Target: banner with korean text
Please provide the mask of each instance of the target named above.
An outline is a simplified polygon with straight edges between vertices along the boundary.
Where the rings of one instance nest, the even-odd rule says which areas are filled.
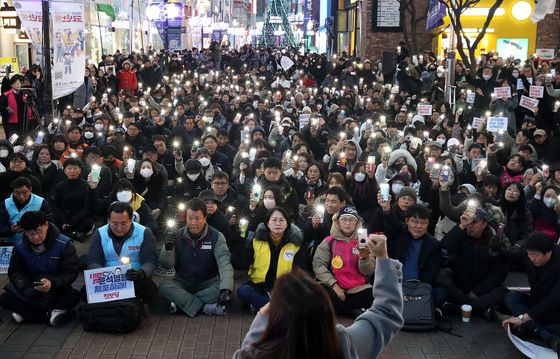
[[[53,99],[57,99],[72,93],[84,83],[85,67],[86,63],[85,42],[86,36],[85,32],[84,11],[84,5],[83,1],[76,1],[72,2],[51,2],[51,10],[53,22],[53,39],[52,43],[53,51],[53,61],[54,67],[52,73]]]
[[[31,42],[36,54],[36,58],[42,63],[43,59],[42,42],[42,3],[38,0],[29,0],[25,1],[15,1],[13,5],[24,29]]]
[[[132,267],[129,265],[120,265],[118,266],[101,268],[84,271],[84,277],[88,303],[92,303],[107,302],[135,297],[134,283],[126,279],[126,271]]]

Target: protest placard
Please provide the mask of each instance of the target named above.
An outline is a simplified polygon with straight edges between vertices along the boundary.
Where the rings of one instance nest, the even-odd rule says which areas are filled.
[[[517,84],[516,89],[518,90],[522,90],[524,89],[524,85],[522,79],[517,79]]]
[[[476,93],[472,92],[471,92],[467,94],[467,97],[466,102],[470,104],[473,104],[475,99]]]
[[[483,123],[484,119],[479,117],[474,117],[473,120],[472,124],[472,128],[477,129],[479,128],[482,123]]]
[[[508,118],[506,117],[488,117],[487,127],[487,131],[495,133],[501,130],[503,131],[507,131],[508,123]]]
[[[424,105],[420,104],[418,105],[417,106],[417,112],[419,115],[426,116],[431,116],[432,114],[432,105]]]
[[[539,100],[528,97],[524,95],[522,95],[520,101],[519,106],[530,110],[532,111],[538,106],[539,102]]]
[[[497,98],[510,98],[511,96],[511,87],[507,86],[503,87],[498,87],[494,88],[494,92]]]
[[[108,302],[118,300],[135,297],[134,283],[126,279],[126,271],[132,267],[129,265],[120,265],[118,266],[101,268],[84,271],[84,276],[88,303]]]
[[[529,96],[533,98],[543,98],[544,94],[544,86],[530,86]]]
[[[309,114],[303,114],[299,115],[299,127],[300,131],[302,129],[309,124],[311,115]]]
[[[8,271],[10,261],[12,254],[13,248],[15,248],[11,246],[8,246],[4,247],[0,247],[0,274],[6,274]]]
[[[485,161],[487,164],[487,158],[479,157],[481,158],[473,158],[471,161],[471,170],[474,171],[481,161]]]

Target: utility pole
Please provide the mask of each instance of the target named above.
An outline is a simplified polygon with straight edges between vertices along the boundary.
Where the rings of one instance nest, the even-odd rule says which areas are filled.
[[[44,69],[43,68],[44,76],[44,101],[45,105],[44,110],[44,123],[47,124],[52,121],[53,113],[53,104],[52,81],[51,52],[49,19],[50,17],[49,4],[49,0],[42,0],[42,22],[43,44],[42,53],[43,51]]]

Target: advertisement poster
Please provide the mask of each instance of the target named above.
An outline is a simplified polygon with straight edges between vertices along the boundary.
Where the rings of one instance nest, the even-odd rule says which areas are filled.
[[[15,1],[13,4],[16,10],[18,17],[20,18],[21,24],[30,40],[35,51],[37,59],[43,59],[42,44],[42,3],[38,0],[28,0],[26,1]]]
[[[54,52],[53,57],[54,68],[52,72],[53,100],[57,99],[72,93],[83,84],[84,78],[86,61],[85,44],[86,39],[84,17],[84,6],[83,2],[54,2],[50,4],[53,21],[53,39],[52,44]]]
[[[126,271],[132,267],[129,265],[119,265],[121,266],[108,267],[89,270],[84,271],[84,277],[88,303],[94,303],[107,302],[135,297],[134,283],[126,279]]]

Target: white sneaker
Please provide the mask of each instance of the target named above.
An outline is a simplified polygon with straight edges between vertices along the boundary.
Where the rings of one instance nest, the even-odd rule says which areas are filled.
[[[49,323],[53,326],[57,326],[65,313],[68,311],[64,310],[54,309],[51,311]]]
[[[205,304],[203,308],[203,313],[210,315],[225,316],[226,314],[225,306],[220,305],[216,303],[211,303],[213,304]]]
[[[20,315],[18,313],[12,312],[12,314],[11,314],[13,319],[16,323],[20,323],[23,322],[24,318]]]
[[[177,310],[177,306],[174,302],[170,302],[169,309],[169,313],[172,314],[176,314],[178,309]]]

